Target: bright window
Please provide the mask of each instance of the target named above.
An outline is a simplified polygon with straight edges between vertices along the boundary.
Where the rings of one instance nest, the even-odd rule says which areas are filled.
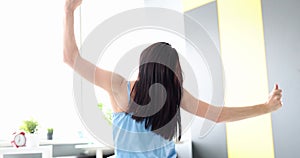
[[[58,0],[45,1],[33,0],[25,1],[21,0],[0,1],[0,17],[1,21],[0,34],[1,51],[0,56],[0,70],[1,74],[0,83],[0,140],[5,140],[10,139],[11,134],[19,128],[23,121],[32,117],[40,123],[40,133],[42,138],[46,138],[46,128],[50,127],[54,128],[54,138],[75,138],[79,137],[78,131],[84,131],[83,127],[76,113],[73,95],[73,72],[63,61],[62,46],[63,42],[62,38],[63,28],[63,10],[64,0]],[[82,10],[82,27],[80,32],[79,10],[76,11],[75,32],[78,44],[80,44],[80,35],[83,40],[90,31],[100,22],[119,12],[133,8],[139,7],[143,5],[143,0],[137,0],[129,2],[117,1],[103,1],[90,0],[88,1],[83,1]]]
[[[63,63],[62,48],[63,5],[64,1],[60,0],[48,1],[29,0],[31,1],[14,0],[12,1],[2,1],[0,7],[0,17],[1,21],[0,36],[1,47],[0,60],[0,70],[1,74],[0,91],[1,98],[0,103],[1,108],[0,113],[0,139],[9,139],[12,132],[18,129],[23,120],[33,118],[37,120],[40,124],[41,134],[45,132],[46,128],[53,127],[56,138],[65,137],[63,138],[77,137],[77,132],[82,128],[74,108],[72,86],[72,78],[73,72],[67,65]],[[41,136],[46,138],[46,134]]]

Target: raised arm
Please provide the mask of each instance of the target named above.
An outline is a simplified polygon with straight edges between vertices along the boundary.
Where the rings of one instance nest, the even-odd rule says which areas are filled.
[[[239,107],[218,107],[199,100],[190,94],[188,91],[184,90],[184,91],[181,103],[181,107],[187,111],[193,114],[213,121],[218,123],[221,122],[229,122],[236,121],[253,117],[268,113],[275,111],[281,107],[282,105],[281,98],[282,94],[282,90],[277,88],[279,87],[276,85],[273,90],[270,94],[267,102],[265,103],[251,106]]]
[[[64,62],[74,69],[80,75],[92,83],[106,90],[111,97],[112,104],[111,105],[114,112],[120,112],[124,111],[124,108],[120,108],[119,104],[120,105],[127,103],[127,97],[121,97],[120,93],[126,93],[126,80],[118,74],[102,69],[98,67],[92,63],[86,60],[81,57],[76,43],[74,32],[74,12],[77,7],[82,3],[82,0],[65,0],[65,7],[64,30],[64,44],[63,48],[64,58]],[[88,53],[93,53],[92,51]]]
[[[65,7],[64,30],[64,45],[63,49],[64,57],[64,62],[74,69],[77,72],[86,79],[91,82],[107,91],[109,94],[113,93],[112,90],[112,85],[114,86],[114,90],[117,92],[118,91],[118,87],[121,87],[122,83],[125,81],[124,78],[114,73],[99,68],[90,62],[82,58],[79,53],[78,46],[77,48],[74,32],[74,12],[77,7],[82,3],[82,0],[66,0],[65,3]]]

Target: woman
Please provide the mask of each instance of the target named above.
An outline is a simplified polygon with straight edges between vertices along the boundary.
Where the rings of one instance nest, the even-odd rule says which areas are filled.
[[[64,40],[64,61],[78,73],[91,82],[107,91],[110,96],[113,113],[113,123],[114,127],[113,132],[113,136],[115,144],[115,153],[116,157],[176,157],[175,147],[172,140],[176,138],[180,139],[181,133],[181,126],[180,107],[193,114],[217,122],[224,122],[235,121],[257,116],[275,111],[282,106],[281,99],[282,94],[277,85],[271,93],[266,103],[262,104],[245,107],[223,107],[222,109],[204,102],[194,97],[182,87],[183,83],[181,68],[177,51],[169,44],[164,42],[154,43],[143,51],[140,57],[140,62],[138,78],[136,81],[127,81],[121,76],[113,72],[107,71],[97,67],[80,56],[78,48],[76,44],[74,33],[74,10],[81,4],[82,0],[66,0],[65,7]]]

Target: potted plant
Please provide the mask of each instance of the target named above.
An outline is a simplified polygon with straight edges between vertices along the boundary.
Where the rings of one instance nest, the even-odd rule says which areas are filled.
[[[38,125],[39,125],[37,121],[32,118],[29,120],[24,120],[22,126],[20,126],[20,129],[24,131],[28,134],[26,137],[27,138],[26,145],[28,147],[37,147],[39,144],[39,138],[37,133],[38,129]]]
[[[52,140],[53,138],[53,128],[48,128],[47,131],[48,131],[47,134],[47,138],[48,140]]]

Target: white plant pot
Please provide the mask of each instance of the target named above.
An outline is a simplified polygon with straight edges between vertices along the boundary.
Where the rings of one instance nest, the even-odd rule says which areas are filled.
[[[39,145],[39,135],[37,134],[26,134],[26,147],[38,147]]]

